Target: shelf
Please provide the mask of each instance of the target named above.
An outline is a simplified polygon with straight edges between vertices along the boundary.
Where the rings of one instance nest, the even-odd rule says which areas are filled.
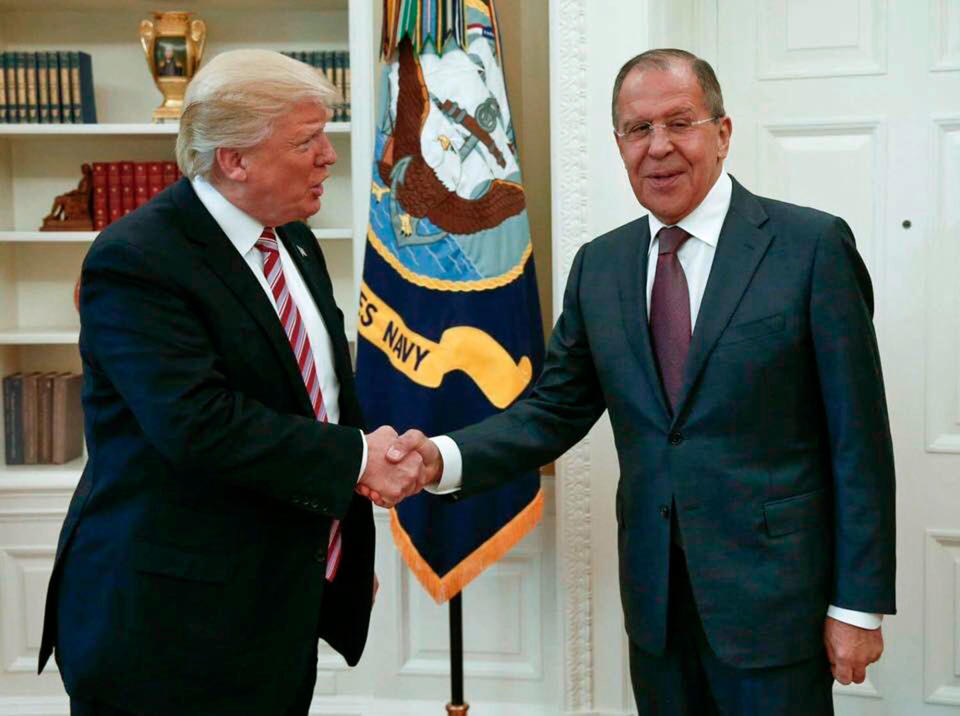
[[[82,457],[61,465],[44,464],[40,465],[10,465],[0,464],[0,492],[7,492],[28,490],[32,492],[40,490],[72,490],[76,487],[86,462],[86,458]]]
[[[179,123],[162,124],[142,123],[104,123],[100,124],[0,124],[0,137],[40,137],[115,136],[176,136],[179,130]],[[330,122],[325,129],[331,134],[349,134],[351,130],[351,122]]]
[[[352,228],[311,228],[316,238],[323,240],[352,240],[353,236]]]
[[[8,243],[12,242],[19,243],[88,243],[96,237],[97,232],[87,231],[0,231],[0,243]]]
[[[171,0],[125,0],[122,6],[129,10],[138,10],[142,12],[180,10],[187,10],[201,14],[206,10],[253,9],[262,9],[265,4],[262,0],[193,0],[188,3]],[[115,0],[46,0],[42,3],[32,0],[0,0],[0,11],[38,11],[38,5],[42,5],[42,11],[63,11],[116,10],[120,4]],[[268,7],[272,10],[348,10],[348,0],[272,0]]]
[[[99,233],[94,231],[0,231],[0,243],[91,243]],[[336,227],[338,228],[313,228],[312,231],[317,238],[323,240],[353,240],[352,229]]]
[[[0,330],[0,345],[77,345],[79,338],[79,328],[74,327],[66,328],[53,327],[51,328],[20,328]]]

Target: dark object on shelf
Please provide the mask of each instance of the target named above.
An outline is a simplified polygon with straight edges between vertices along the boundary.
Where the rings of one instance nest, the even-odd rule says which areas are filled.
[[[21,419],[22,413],[22,393],[23,373],[14,373],[3,378],[4,422],[5,460],[6,465],[24,464],[23,435]]]
[[[49,215],[44,218],[41,230],[48,231],[66,230],[71,231],[93,230],[93,223],[91,207],[92,201],[92,170],[90,164],[83,164],[81,169],[83,176],[77,188],[55,198]]]

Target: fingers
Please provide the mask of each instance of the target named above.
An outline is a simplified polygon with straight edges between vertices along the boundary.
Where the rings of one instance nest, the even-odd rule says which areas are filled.
[[[866,669],[869,664],[878,660],[883,652],[883,641],[881,629],[865,629],[827,617],[825,622],[824,641],[833,676],[840,684],[861,683],[866,679]]]
[[[852,670],[850,666],[845,664],[832,664],[832,672],[835,680],[841,684],[846,685],[850,684],[852,680]]]
[[[415,429],[411,429],[395,440],[386,453],[386,457],[388,461],[395,464],[401,461],[411,452],[419,449],[425,442],[429,442],[426,437],[421,431]]]

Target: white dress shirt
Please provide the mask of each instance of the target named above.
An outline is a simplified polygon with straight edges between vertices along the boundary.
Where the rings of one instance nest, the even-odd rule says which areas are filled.
[[[722,172],[702,202],[689,214],[676,224],[692,235],[676,253],[688,283],[690,303],[691,328],[695,327],[700,307],[714,258],[719,236],[730,205],[732,190],[732,181],[727,173]],[[425,488],[437,494],[446,494],[458,490],[462,484],[462,457],[458,445],[448,436],[442,435],[431,438],[441,453],[444,464],[443,474],[439,484]],[[646,292],[648,319],[650,298],[657,266],[659,242],[657,234],[665,225],[650,212],[648,216],[651,240],[648,252],[648,262]],[[836,619],[862,628],[875,629],[881,627],[882,615],[854,611],[830,605],[827,614]]]
[[[299,312],[308,337],[329,423],[339,423],[339,381],[336,373],[332,341],[315,302],[296,265],[288,253],[282,241],[278,237],[277,245],[282,269],[288,291]],[[247,264],[279,317],[279,311],[263,270],[263,256],[255,246],[265,226],[231,203],[214,187],[200,176],[190,182],[199,199]],[[364,471],[367,459],[367,444],[364,438],[360,476]]]

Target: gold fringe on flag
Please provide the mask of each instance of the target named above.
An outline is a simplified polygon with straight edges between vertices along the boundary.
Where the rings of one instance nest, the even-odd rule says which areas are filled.
[[[391,528],[395,543],[403,559],[425,589],[438,604],[442,604],[458,594],[485,569],[502,557],[537,525],[542,515],[544,496],[542,488],[528,505],[483,544],[441,578],[425,561],[402,526],[395,510],[390,510]]]
[[[392,61],[400,43],[405,37],[409,37],[415,53],[418,57],[425,46],[432,45],[437,53],[442,55],[445,49],[451,45],[466,51],[468,44],[468,26],[467,15],[468,9],[486,18],[493,41],[495,54],[498,59],[502,56],[494,0],[383,0],[383,22],[381,36],[381,59],[386,62]]]

